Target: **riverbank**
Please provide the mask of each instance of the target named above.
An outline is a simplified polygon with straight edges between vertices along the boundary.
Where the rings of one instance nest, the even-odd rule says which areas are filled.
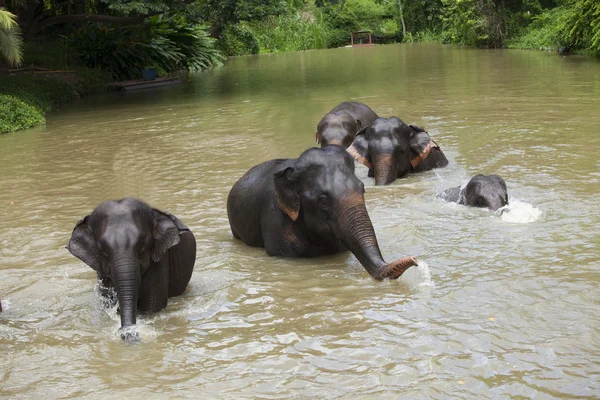
[[[45,123],[45,115],[54,107],[80,97],[110,91],[108,76],[99,70],[88,69],[84,68],[71,71],[52,71],[39,68],[12,72],[0,72],[0,134],[8,133],[38,126]]]

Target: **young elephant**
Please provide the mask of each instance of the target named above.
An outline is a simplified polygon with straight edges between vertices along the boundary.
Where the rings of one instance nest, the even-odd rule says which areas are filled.
[[[438,195],[442,199],[460,204],[476,207],[487,208],[494,211],[508,204],[508,197],[506,183],[499,175],[484,175],[480,174],[475,176],[463,187],[456,187],[448,189]]]
[[[76,224],[67,248],[75,256],[97,271],[97,275],[103,289],[103,295],[107,296],[109,288],[114,288],[117,294],[122,328],[136,324],[136,309],[142,312],[156,312],[167,306],[168,297],[178,296],[183,293],[191,277],[196,257],[196,241],[191,231],[174,215],[152,208],[147,204],[135,198],[127,198],[120,200],[103,202]],[[124,339],[133,339],[136,337],[128,334]]]
[[[329,145],[339,145],[347,148],[353,141],[357,132],[363,127],[369,126],[374,120],[378,118],[377,114],[364,103],[356,102],[343,102],[334,108],[321,119],[317,126],[316,141],[322,147]]]
[[[375,185],[384,185],[404,176],[411,171],[410,141],[413,130],[410,126],[405,124],[397,117],[378,118],[369,126],[360,131],[352,144],[346,151],[353,156],[355,160],[369,167],[369,176],[375,176]]]
[[[417,264],[415,257],[407,257],[389,264],[382,259],[373,227],[365,206],[364,186],[354,173],[354,162],[341,146],[328,146],[322,149],[315,148],[307,150],[297,159],[278,159],[265,162],[254,167],[236,182],[229,194],[227,204],[228,216],[233,236],[251,246],[264,247],[269,255],[288,257],[310,257],[350,250],[375,280],[398,278],[409,267]]]
[[[430,170],[435,168],[439,168],[447,166],[449,162],[440,148],[424,129],[413,125],[409,125],[412,131],[410,141],[411,158],[410,162],[412,168],[412,172],[421,172]]]
[[[403,177],[410,172],[419,172],[446,166],[449,162],[439,147],[424,129],[413,125],[407,125],[397,117],[392,117],[388,119],[379,118],[373,122],[371,126],[359,131],[353,143],[347,150],[357,161],[369,167],[369,177],[375,177],[375,185],[383,185],[391,183],[397,179]]]

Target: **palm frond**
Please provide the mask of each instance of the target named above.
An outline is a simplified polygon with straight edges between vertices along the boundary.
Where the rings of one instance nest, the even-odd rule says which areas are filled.
[[[23,43],[22,38],[20,34],[17,30],[7,31],[0,30],[0,53],[11,65],[18,66],[21,64],[23,56]]]
[[[18,26],[15,15],[7,11],[2,8],[0,8],[0,30],[7,31],[9,31],[18,28]]]

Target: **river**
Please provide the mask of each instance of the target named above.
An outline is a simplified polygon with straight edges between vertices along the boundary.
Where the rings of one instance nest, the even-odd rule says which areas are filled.
[[[50,113],[47,126],[0,137],[0,297],[5,310],[0,315],[0,398],[88,398],[93,399],[142,398],[308,398],[331,399],[368,398],[598,398],[600,390],[600,62],[590,58],[511,50],[479,50],[431,44],[405,44],[234,58],[219,68],[190,75],[182,85],[148,91],[110,94],[82,99]],[[414,254],[422,261],[397,281],[375,282],[350,253],[314,259],[280,259],[232,239],[224,203],[231,186],[247,169],[270,158],[293,158],[313,145],[317,121],[331,108],[344,100],[364,101],[382,116],[396,115],[409,123],[425,126],[450,159],[449,167],[412,176],[378,188],[361,165],[356,173],[365,182],[367,206],[386,261]],[[140,342],[128,345],[119,338],[117,310],[102,308],[93,271],[64,248],[77,221],[105,199],[135,196],[179,216],[194,231],[198,243],[196,267],[187,291],[158,314],[139,319]],[[507,181],[511,212],[502,214],[446,203],[435,197],[440,190],[460,184],[475,173],[498,173]]]

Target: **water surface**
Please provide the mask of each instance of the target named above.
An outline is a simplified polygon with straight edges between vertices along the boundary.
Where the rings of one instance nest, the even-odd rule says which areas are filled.
[[[368,398],[596,398],[600,393],[600,201],[600,64],[596,60],[523,51],[469,49],[443,46],[405,44],[236,58],[219,68],[190,76],[183,85],[158,90],[91,97],[65,106],[50,116],[46,127],[0,137],[0,294],[5,310],[0,316],[0,398],[120,398],[125,390],[131,398]],[[315,126],[323,114],[343,100],[364,101],[382,116],[396,115],[407,122],[425,126],[452,161],[448,168],[412,176],[385,187],[376,187],[360,165],[356,174],[365,181],[367,206],[386,260],[417,254],[422,263],[395,282],[374,282],[351,254],[304,260],[272,258],[231,238],[224,202],[231,186],[248,168],[271,158],[295,157],[314,144]],[[171,299],[165,311],[140,320],[141,343],[126,346],[118,336],[119,320],[115,310],[105,310],[95,291],[95,272],[63,249],[76,222],[103,200],[133,195],[179,216],[194,232],[199,245],[195,272],[184,296]],[[434,194],[477,173],[498,173],[507,180],[512,211],[503,215],[442,202]]]

